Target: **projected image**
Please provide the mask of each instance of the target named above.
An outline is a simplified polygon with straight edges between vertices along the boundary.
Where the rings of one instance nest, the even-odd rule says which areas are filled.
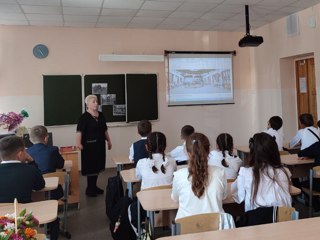
[[[201,104],[206,104],[229,103],[233,102],[232,64],[232,55],[225,55],[195,54],[169,54],[168,92],[169,101],[169,105]]]
[[[108,93],[108,84],[106,83],[92,83],[92,94],[96,94],[105,95]]]

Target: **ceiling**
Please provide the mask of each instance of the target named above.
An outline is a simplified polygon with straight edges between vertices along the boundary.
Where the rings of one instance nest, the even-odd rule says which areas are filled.
[[[0,0],[0,25],[7,25],[51,26],[70,27],[124,28],[151,29],[193,30],[206,31],[245,31],[245,4],[249,4],[249,10],[251,29],[259,27],[291,14],[312,6],[320,2],[320,0]]]

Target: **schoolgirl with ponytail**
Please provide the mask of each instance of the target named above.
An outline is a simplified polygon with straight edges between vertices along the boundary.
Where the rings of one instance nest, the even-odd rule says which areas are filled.
[[[167,158],[165,155],[166,143],[166,138],[164,134],[160,132],[151,132],[147,138],[147,142],[146,146],[148,154],[148,158],[140,159],[137,164],[136,169],[136,174],[137,178],[141,179],[141,189],[144,189],[164,185],[172,185],[173,173],[176,169],[176,164],[175,160],[171,158]]]
[[[209,157],[209,165],[214,166],[222,167],[225,171],[227,179],[233,179],[237,178],[238,172],[243,163],[241,159],[233,154],[233,139],[231,135],[227,133],[222,133],[217,137],[216,142],[216,150],[211,151]]]
[[[224,211],[222,207],[222,201],[226,196],[226,189],[227,183],[224,171],[223,169],[215,166],[208,166],[208,158],[210,150],[210,143],[208,139],[204,134],[199,133],[195,133],[187,138],[186,144],[186,148],[189,158],[188,168],[182,168],[174,173],[172,196],[171,194],[172,199],[179,202],[179,206],[176,219],[193,215],[198,214],[215,212],[219,212],[223,213]]]

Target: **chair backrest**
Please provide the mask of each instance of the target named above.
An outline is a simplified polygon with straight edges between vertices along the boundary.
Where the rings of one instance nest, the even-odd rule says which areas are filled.
[[[195,233],[209,231],[219,230],[220,217],[220,213],[209,213],[205,214],[199,214],[187,217],[181,218],[176,220],[176,234],[182,234]]]
[[[160,186],[152,187],[143,189],[143,191],[155,190],[164,189],[171,189],[172,187],[172,185],[162,185]]]
[[[291,154],[287,151],[279,151],[280,155],[288,155]]]
[[[311,169],[313,170],[312,177],[315,178],[320,178],[320,166],[316,166]]]
[[[63,187],[64,186],[66,174],[67,174],[66,172],[58,171],[56,172],[49,173],[43,174],[43,176],[44,178],[49,177],[58,177],[59,179],[59,185],[60,183]]]
[[[294,209],[296,208],[290,207],[278,207],[277,213],[277,217],[276,221],[279,222],[281,222],[293,220],[297,220],[299,217],[299,213]]]
[[[237,179],[235,178],[233,179],[227,179],[227,183],[231,183],[235,181]]]

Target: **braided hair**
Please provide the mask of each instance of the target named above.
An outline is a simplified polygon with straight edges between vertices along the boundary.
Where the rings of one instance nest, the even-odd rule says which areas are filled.
[[[208,185],[209,174],[208,167],[208,157],[210,150],[210,144],[208,138],[204,134],[198,133],[194,133],[188,137],[186,143],[186,149],[190,156],[189,164],[188,171],[189,169],[189,174],[188,178],[191,179],[192,190],[195,195],[199,198],[204,194],[205,189]]]
[[[221,164],[225,167],[229,167],[229,166],[225,159],[225,152],[227,151],[230,156],[232,156],[233,148],[233,139],[231,135],[227,133],[222,133],[217,137],[216,142],[217,145],[219,150],[221,151],[223,155],[223,160],[222,158]]]
[[[152,160],[153,158],[152,154],[157,153],[163,154],[162,155],[163,157],[163,161],[165,161],[165,152],[164,154],[166,147],[166,138],[164,134],[160,132],[153,132],[148,135],[147,140],[148,157]],[[165,174],[166,170],[165,166],[162,163],[161,168],[161,172]],[[159,172],[158,171],[157,167],[155,165],[152,167],[152,171],[155,173]]]

